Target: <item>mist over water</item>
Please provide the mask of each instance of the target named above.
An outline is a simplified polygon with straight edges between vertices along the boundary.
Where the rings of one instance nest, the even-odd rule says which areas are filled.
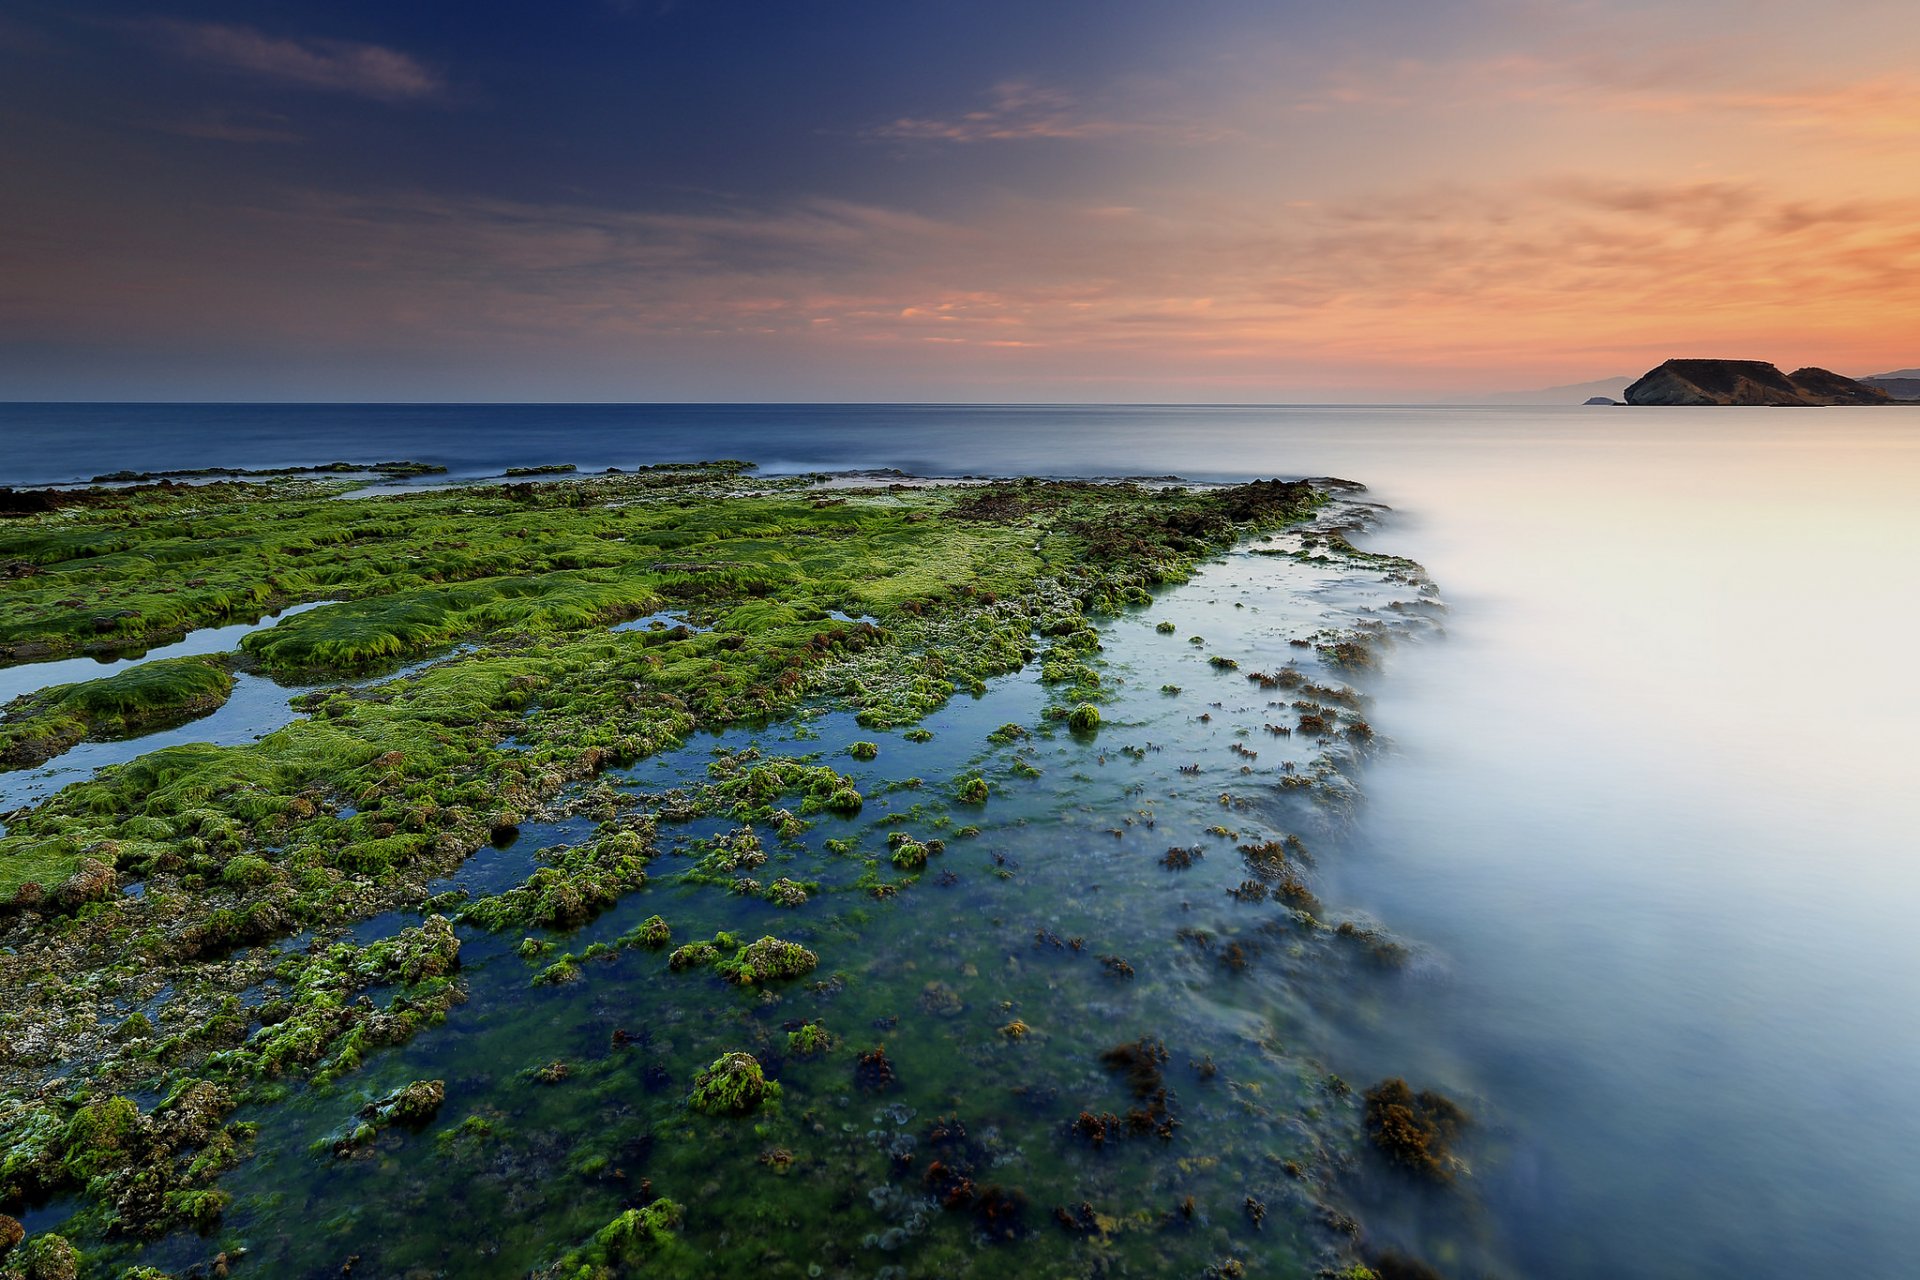
[[[1395,648],[1369,718],[1394,745],[1361,779],[1367,798],[1347,848],[1323,863],[1328,902],[1365,909],[1423,951],[1390,1017],[1338,1023],[1332,1060],[1456,1093],[1502,1133],[1502,1154],[1474,1177],[1522,1266],[1552,1276],[1905,1276],[1920,1253],[1920,1116],[1909,1096],[1920,1062],[1920,840],[1915,734],[1920,725],[1920,669],[1910,660],[1920,622],[1920,409],[1756,410],[1370,408],[380,407],[2,406],[0,483],[63,481],[115,469],[422,459],[470,476],[550,461],[597,468],[696,457],[748,457],[773,470],[887,466],[936,474],[1345,475],[1398,510],[1375,544],[1424,562],[1452,606],[1444,637]]]

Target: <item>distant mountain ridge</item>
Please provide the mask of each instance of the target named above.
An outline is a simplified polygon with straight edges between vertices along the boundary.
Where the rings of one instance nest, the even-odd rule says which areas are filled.
[[[1623,396],[1629,405],[1696,406],[1828,406],[1890,403],[1889,391],[1824,369],[1809,366],[1787,374],[1768,361],[1709,359],[1670,359],[1627,387]]]
[[[1598,395],[1617,400],[1621,398],[1627,385],[1634,380],[1629,374],[1614,377],[1525,391],[1490,392],[1471,396],[1449,398],[1449,402],[1485,405],[1545,405],[1578,404]]]
[[[1901,401],[1920,401],[1920,368],[1911,368],[1863,377],[1860,381],[1866,385],[1879,388],[1887,392],[1893,399]]]

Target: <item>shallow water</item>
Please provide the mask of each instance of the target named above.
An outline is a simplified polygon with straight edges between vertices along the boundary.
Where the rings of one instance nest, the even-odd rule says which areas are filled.
[[[266,613],[254,621],[195,629],[179,640],[136,653],[119,652],[113,655],[75,657],[0,668],[0,707],[21,696],[55,686],[103,678],[150,661],[180,657],[218,654],[235,650],[243,636],[275,626],[280,620],[321,607],[328,602],[311,602],[290,606],[277,612]]]
[[[646,797],[700,784],[717,752],[815,755],[852,776],[869,801],[857,818],[822,817],[796,841],[761,832],[772,860],[754,874],[818,882],[814,901],[792,909],[674,880],[732,821],[708,818],[664,827],[652,885],[534,960],[513,953],[520,936],[463,932],[462,970],[471,996],[447,1021],[340,1083],[262,1112],[257,1156],[222,1182],[238,1196],[224,1227],[278,1275],[331,1275],[351,1253],[378,1275],[426,1266],[464,1275],[518,1275],[636,1200],[641,1177],[689,1207],[683,1235],[703,1274],[753,1263],[773,1274],[873,1275],[887,1269],[1078,1274],[1086,1244],[1052,1224],[1054,1208],[1086,1205],[1115,1224],[1106,1255],[1145,1272],[1189,1272],[1246,1249],[1295,1267],[1335,1261],[1339,1237],[1320,1224],[1320,1208],[1348,1203],[1340,1181],[1356,1099],[1327,1085],[1314,1002],[1339,1007],[1354,989],[1388,999],[1395,982],[1346,940],[1305,926],[1276,900],[1229,897],[1251,875],[1234,846],[1303,833],[1310,843],[1343,825],[1344,777],[1325,773],[1326,805],[1276,785],[1336,762],[1360,773],[1352,742],[1264,732],[1312,689],[1262,690],[1246,673],[1287,668],[1344,690],[1343,675],[1288,641],[1359,621],[1419,632],[1436,612],[1409,583],[1242,551],[1106,628],[1105,679],[1117,695],[1097,736],[1037,728],[1047,695],[1033,666],[928,717],[929,742],[860,727],[843,711],[705,737],[613,776]],[[655,912],[673,924],[675,945],[730,928],[746,940],[770,932],[818,950],[820,970],[765,993],[733,990],[706,971],[667,973],[662,952],[632,951],[582,963],[582,980],[554,989],[530,980],[560,953],[611,940]],[[1118,1137],[1099,1149],[1068,1131],[1079,1110],[1124,1112],[1134,1098],[1098,1055],[1141,1036],[1165,1041],[1177,1133]],[[966,1126],[977,1178],[1025,1197],[1016,1240],[989,1240],[977,1214],[943,1209],[925,1182],[936,1144],[929,1127],[943,1114]],[[692,1074],[727,1049],[756,1051],[789,1091],[781,1109],[747,1122],[690,1117],[682,1102]],[[425,1133],[388,1133],[370,1158],[339,1159],[323,1147],[365,1101],[412,1079],[445,1079],[449,1097]],[[484,850],[438,889],[499,890],[526,874],[530,847],[587,839],[592,822],[529,823],[509,850]],[[948,841],[918,884],[878,904],[859,887],[895,830]],[[784,1028],[818,1018],[843,1044],[823,1060],[785,1054]],[[856,1086],[852,1055],[884,1044],[900,1082],[884,1092]],[[977,769],[995,790],[983,807],[955,803],[948,780]],[[410,920],[392,912],[355,932],[359,942],[390,935]],[[1174,844],[1206,849],[1184,872],[1160,865]],[[529,1074],[558,1058],[570,1064],[566,1082],[540,1085]],[[451,1209],[488,1231],[447,1233],[436,1224]],[[1034,736],[994,745],[986,735],[1011,721]],[[180,1239],[155,1256],[184,1263],[199,1246]],[[846,754],[854,740],[878,742],[872,762]],[[484,1139],[461,1135],[468,1116],[486,1121]],[[1165,1225],[1191,1194],[1194,1221]],[[825,848],[834,837],[859,841],[853,855]],[[1269,1215],[1256,1227],[1245,1204],[1251,1194]],[[1001,1030],[1018,1018],[1031,1028],[1017,1041]]]
[[[1392,1071],[1478,1101],[1503,1139],[1475,1165],[1495,1246],[1519,1271],[1562,1276],[1904,1276],[1920,1250],[1919,1117],[1905,1095],[1920,1064],[1920,948],[1913,729],[1920,721],[1920,669],[1909,661],[1920,587],[1909,565],[1920,539],[1920,410],[1399,409],[618,409],[41,409],[0,407],[0,427],[60,420],[59,452],[13,456],[14,481],[86,475],[99,448],[131,431],[169,464],[319,462],[319,455],[413,454],[468,475],[563,458],[589,468],[699,456],[745,456],[790,469],[883,465],[930,472],[1177,473],[1203,478],[1336,473],[1364,481],[1400,512],[1380,546],[1424,561],[1453,604],[1446,641],[1400,646],[1376,688],[1372,718],[1396,749],[1366,769],[1360,817],[1321,868],[1327,900],[1365,909],[1423,948],[1406,992],[1316,1005],[1316,1033],[1356,1080]],[[1448,1214],[1369,1220],[1418,1244],[1443,1240]]]
[[[375,676],[327,685],[291,686],[245,672],[235,672],[232,694],[218,709],[185,723],[126,738],[81,742],[40,765],[25,769],[0,772],[0,815],[35,804],[68,786],[91,778],[106,768],[170,746],[198,743],[226,746],[257,740],[300,717],[292,702],[303,695],[331,687],[365,688],[400,679],[471,647],[460,645],[445,655],[436,655]],[[11,669],[8,674],[40,671],[51,676],[45,684],[24,686],[27,695],[74,679],[69,664],[82,663],[110,672],[158,658],[229,652],[241,636],[271,626],[280,619],[320,605],[296,605],[253,624],[195,630],[175,645],[109,664],[98,664],[89,659],[74,659]]]

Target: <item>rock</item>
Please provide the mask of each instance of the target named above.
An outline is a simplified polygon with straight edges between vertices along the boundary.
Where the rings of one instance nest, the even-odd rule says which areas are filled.
[[[1800,406],[1889,403],[1887,392],[1821,368],[1803,368],[1789,375],[1765,361],[1702,359],[1670,359],[1625,389],[1628,405],[1696,406],[1701,405]]]
[[[1607,396],[1593,396],[1582,402],[1588,406],[1614,406],[1623,403]]]
[[[18,1220],[0,1213],[0,1256],[3,1256],[22,1241],[25,1237],[24,1227]]]
[[[765,1079],[761,1066],[751,1054],[735,1051],[726,1053],[695,1077],[690,1103],[695,1110],[712,1115],[743,1115],[757,1110],[764,1101],[779,1098],[781,1086]]]

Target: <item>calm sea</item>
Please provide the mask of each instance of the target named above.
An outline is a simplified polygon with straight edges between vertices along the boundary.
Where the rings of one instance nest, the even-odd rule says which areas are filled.
[[[1369,799],[1326,897],[1370,910],[1426,953],[1394,1018],[1352,1024],[1336,1055],[1358,1075],[1400,1073],[1483,1103],[1505,1149],[1475,1180],[1529,1270],[1553,1276],[1907,1277],[1920,1260],[1920,1018],[1920,665],[1911,660],[1920,622],[1920,409],[1731,410],[1294,407],[480,406],[13,406],[0,406],[0,484],[67,481],[120,469],[412,459],[476,477],[514,465],[572,462],[584,470],[688,458],[745,457],[777,471],[884,466],[935,474],[1340,475],[1365,482],[1399,512],[1376,542],[1425,562],[1453,605],[1446,638],[1396,650],[1372,720],[1396,745],[1364,779]]]

